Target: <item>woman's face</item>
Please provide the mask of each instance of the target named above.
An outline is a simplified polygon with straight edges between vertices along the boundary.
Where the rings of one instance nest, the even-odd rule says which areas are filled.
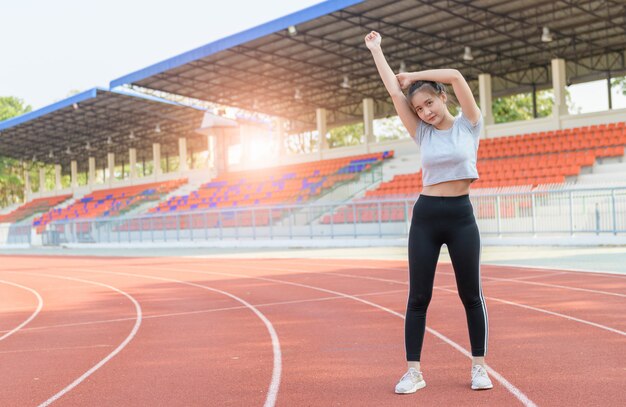
[[[444,119],[447,111],[447,107],[445,103],[447,99],[445,93],[438,95],[432,92],[424,91],[417,91],[411,98],[411,105],[421,120],[436,127]]]

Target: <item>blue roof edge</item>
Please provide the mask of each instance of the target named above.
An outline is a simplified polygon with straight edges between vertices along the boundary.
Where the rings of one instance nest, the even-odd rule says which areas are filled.
[[[98,97],[98,93],[108,92],[129,97],[134,97],[153,102],[169,104],[169,105],[189,108],[205,112],[208,109],[198,106],[184,104],[160,98],[155,96],[128,91],[121,89],[111,90],[99,87],[93,88],[39,109],[0,122],[0,131],[8,129],[46,115],[53,112],[83,101]]]
[[[134,97],[145,100],[150,101],[167,104],[174,106],[189,108],[201,111],[207,111],[207,109],[203,107],[194,105],[190,105],[161,98],[160,97],[147,94],[132,90],[132,89],[119,88],[117,89],[108,89],[110,90],[98,89],[109,92],[130,97]]]
[[[178,55],[116,79],[110,82],[110,88],[112,89],[125,84],[129,84],[151,76],[227,49],[259,38],[286,28],[290,26],[299,24],[365,1],[366,0],[328,0],[304,9],[218,40]]]
[[[0,122],[0,131],[10,128],[45,115],[55,111],[89,99],[95,98],[98,91],[105,91],[106,89],[96,87],[57,102],[39,109]]]

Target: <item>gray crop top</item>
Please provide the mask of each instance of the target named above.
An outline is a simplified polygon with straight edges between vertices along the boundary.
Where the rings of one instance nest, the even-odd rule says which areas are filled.
[[[463,179],[472,179],[471,183],[479,178],[476,166],[480,131],[483,124],[482,114],[477,123],[474,127],[464,115],[456,116],[452,128],[445,130],[438,130],[431,125],[421,121],[419,122],[414,139],[420,148],[420,153],[422,165],[422,173],[423,185],[427,186],[447,181]]]

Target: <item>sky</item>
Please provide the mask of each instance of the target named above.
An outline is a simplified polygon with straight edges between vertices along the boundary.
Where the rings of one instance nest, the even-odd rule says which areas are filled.
[[[0,46],[0,96],[17,96],[36,109],[66,98],[72,91],[89,89],[96,86],[107,88],[111,80],[227,36],[283,16],[321,2],[321,0],[207,0],[203,1],[195,0],[111,0],[105,1],[65,0],[21,0],[3,2],[0,35],[3,40]],[[583,112],[607,110],[606,83],[578,85],[570,87],[574,102]],[[626,107],[626,97],[614,93],[614,108]]]
[[[108,88],[110,81],[153,64],[227,36],[317,4],[323,0],[203,0],[118,0],[96,1],[74,0],[16,0],[3,2],[1,10],[0,39],[0,96],[17,96],[36,109],[65,98],[72,90],[86,90],[96,86]]]

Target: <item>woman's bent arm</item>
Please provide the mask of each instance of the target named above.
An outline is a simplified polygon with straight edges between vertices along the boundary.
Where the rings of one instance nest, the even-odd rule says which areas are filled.
[[[470,88],[465,79],[459,71],[455,69],[435,69],[403,74],[398,79],[400,82],[407,81],[411,83],[421,80],[425,80],[451,84],[453,88],[462,110],[464,116],[472,123],[478,122],[481,114]]]

